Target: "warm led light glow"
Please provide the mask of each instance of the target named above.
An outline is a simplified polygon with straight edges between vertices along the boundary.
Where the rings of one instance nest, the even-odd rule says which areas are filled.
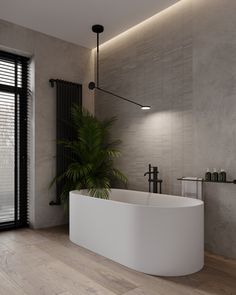
[[[146,26],[153,23],[157,18],[168,12],[175,7],[180,6],[185,4],[183,0],[179,0],[178,2],[161,11],[150,17],[141,22],[134,26],[121,33],[105,42],[100,45],[101,49],[104,46],[109,44],[121,38],[124,38],[131,33],[137,33],[138,30],[141,29],[142,26]],[[92,49],[94,50],[95,49],[96,51],[96,48]]]
[[[150,110],[151,108],[151,106],[142,106],[141,109],[144,110]]]

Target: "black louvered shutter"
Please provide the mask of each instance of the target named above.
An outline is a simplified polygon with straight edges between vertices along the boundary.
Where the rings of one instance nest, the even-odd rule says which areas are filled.
[[[25,57],[1,51],[0,52],[0,228],[17,227],[24,226],[28,224],[28,162],[28,97],[29,93],[28,86],[29,59]]]

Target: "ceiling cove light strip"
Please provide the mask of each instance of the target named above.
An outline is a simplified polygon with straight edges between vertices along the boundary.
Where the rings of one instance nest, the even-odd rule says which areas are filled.
[[[96,83],[91,81],[88,86],[90,90],[94,90],[95,89],[99,91],[113,96],[128,102],[140,107],[143,110],[150,110],[151,107],[146,105],[143,105],[134,101],[119,95],[112,92],[108,90],[101,88],[99,84],[99,44],[99,34],[103,32],[104,31],[104,27],[101,25],[93,25],[92,27],[92,31],[97,34],[97,49],[96,47],[97,53],[97,59],[96,63],[97,71],[97,79]]]
[[[189,3],[189,5],[192,5],[192,0],[178,0],[177,2],[164,9],[144,20],[133,26],[132,26],[124,31],[115,36],[101,44],[100,43],[100,48],[105,48],[109,46],[113,46],[118,42],[122,41],[126,38],[130,38],[132,33],[133,34],[138,34],[138,32],[142,29],[149,26],[153,25],[156,20],[164,17],[170,16],[170,12],[171,13],[175,11],[183,11],[183,9],[185,9],[187,3]],[[97,48],[93,48],[94,51]]]

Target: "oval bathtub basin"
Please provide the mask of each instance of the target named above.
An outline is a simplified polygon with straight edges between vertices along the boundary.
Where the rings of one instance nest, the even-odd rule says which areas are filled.
[[[78,245],[86,248],[103,256],[137,271],[153,275],[164,276],[180,276],[190,274],[198,271],[204,266],[204,206],[202,201],[194,199],[181,197],[126,190],[112,189],[109,201],[88,196],[86,191],[74,191],[70,192],[70,240]]]

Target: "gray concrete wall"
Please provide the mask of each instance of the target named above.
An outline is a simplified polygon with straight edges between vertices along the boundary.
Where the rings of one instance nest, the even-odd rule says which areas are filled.
[[[236,6],[235,0],[222,1],[218,0],[203,1],[183,0],[150,20],[105,44],[101,48],[101,86],[142,103],[151,105],[152,109],[148,112],[144,112],[132,105],[107,95],[96,94],[96,114],[101,118],[114,115],[119,118],[114,128],[113,137],[122,139],[123,143],[121,147],[123,156],[116,164],[129,176],[129,189],[148,190],[148,182],[142,175],[147,169],[148,163],[159,166],[164,183],[164,193],[181,195],[181,185],[175,178],[183,176],[203,176],[207,168],[225,168],[230,179],[236,178],[236,101],[235,97],[236,87],[236,41],[235,35],[236,19],[234,13]],[[229,184],[205,184],[205,235],[206,249],[230,257],[236,257],[236,186]]]
[[[93,64],[91,50],[52,37],[0,20],[0,47],[3,49],[23,54],[32,57],[32,82],[33,88],[32,109],[32,119],[31,123],[32,129],[32,148],[30,160],[31,166],[30,220],[31,225],[36,228],[60,224],[64,222],[64,216],[63,209],[59,206],[52,207],[48,205],[50,200],[55,199],[55,189],[49,190],[49,184],[55,174],[56,127],[55,90],[50,87],[48,82],[50,78],[57,78],[77,82],[83,84],[83,98],[84,106],[93,111],[93,94],[87,90],[87,83],[93,76]]]
[[[235,16],[236,4],[235,0],[211,0],[209,1],[199,0],[193,2],[194,21],[193,28],[194,44],[193,49],[193,114],[194,136],[194,166],[197,174],[201,173],[202,167],[219,168],[224,168],[228,172],[228,176],[231,180],[236,178],[236,29],[236,20]],[[231,185],[214,184],[205,186],[206,225],[205,228],[206,244],[207,248],[214,252],[228,256],[236,257],[236,185]]]

